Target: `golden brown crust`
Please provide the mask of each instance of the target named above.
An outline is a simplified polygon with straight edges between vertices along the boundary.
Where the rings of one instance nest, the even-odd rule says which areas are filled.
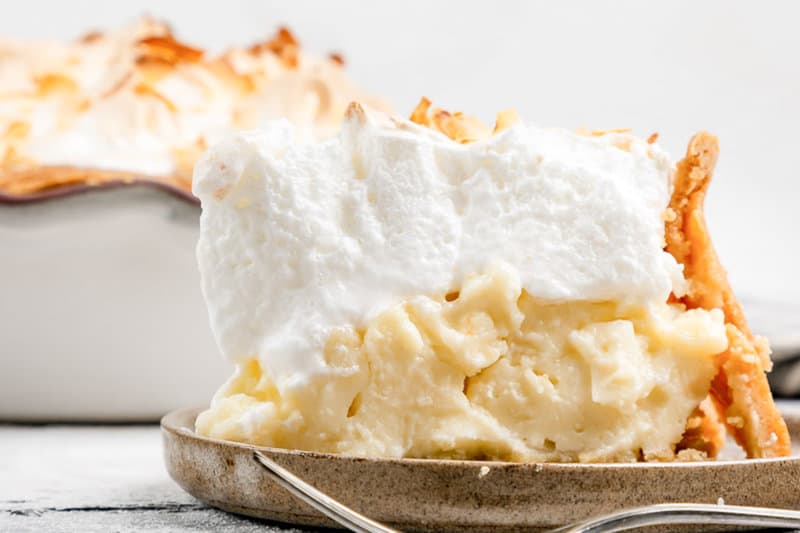
[[[751,333],[740,304],[736,298],[714,249],[704,220],[703,203],[719,153],[718,140],[712,135],[701,131],[690,141],[686,156],[677,166],[673,192],[665,222],[666,249],[684,268],[684,274],[689,284],[687,293],[678,299],[688,308],[720,309],[724,312],[729,346],[727,350],[718,356],[719,371],[712,383],[710,394],[721,420],[749,457],[773,457],[790,455],[791,447],[788,430],[772,398],[765,372],[771,368],[767,343]],[[721,425],[706,413],[697,411],[689,423],[705,429],[699,433],[689,426],[681,446],[704,446],[697,442],[704,433],[713,434],[713,427]],[[707,441],[709,448],[715,447],[713,442]]]
[[[81,185],[92,186],[102,185],[114,182],[123,182],[132,183],[144,179],[140,174],[122,171],[113,171],[72,167],[68,166],[43,166],[19,170],[0,170],[0,192],[14,197],[24,197],[55,188]],[[191,175],[187,176],[148,176],[146,180],[155,181],[179,189],[191,195]]]
[[[704,453],[707,457],[716,457],[724,446],[726,439],[725,426],[720,422],[717,410],[712,399],[708,396],[693,412],[687,420],[686,428],[681,441],[677,446],[675,452],[679,453],[685,450],[696,450]]]

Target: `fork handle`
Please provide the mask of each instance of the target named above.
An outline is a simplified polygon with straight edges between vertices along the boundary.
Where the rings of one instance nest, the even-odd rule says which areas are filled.
[[[731,525],[764,528],[800,528],[800,511],[755,507],[700,504],[659,504],[630,509],[591,519],[583,522],[554,530],[550,533],[611,533],[649,526],[660,525]]]

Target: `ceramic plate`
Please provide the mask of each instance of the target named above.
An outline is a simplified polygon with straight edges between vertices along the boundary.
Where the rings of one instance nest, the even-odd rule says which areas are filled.
[[[749,505],[800,508],[800,456],[776,459],[657,464],[531,464],[472,461],[358,458],[270,448],[259,448],[276,461],[335,498],[370,517],[407,531],[461,530],[503,531],[547,529],[599,514],[645,504],[684,501]],[[162,418],[166,465],[171,477],[193,496],[212,506],[235,513],[303,525],[326,526],[335,525],[270,481],[252,457],[252,446],[197,436],[192,429],[199,409],[179,409]],[[795,441],[800,441],[800,416],[787,418]]]

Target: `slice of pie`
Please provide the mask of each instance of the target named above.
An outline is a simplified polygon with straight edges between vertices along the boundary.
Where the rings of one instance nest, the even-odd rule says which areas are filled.
[[[612,461],[689,460],[715,457],[729,433],[751,458],[790,454],[788,431],[773,402],[764,373],[770,368],[768,344],[750,331],[712,247],[703,218],[702,203],[718,153],[716,138],[703,132],[691,139],[686,157],[675,166],[651,138],[644,142],[625,131],[576,132],[541,128],[518,121],[513,112],[500,113],[494,130],[463,114],[431,109],[424,99],[407,121],[352,104],[338,136],[323,142],[296,142],[288,124],[273,124],[258,133],[236,135],[210,149],[195,169],[194,190],[203,206],[198,256],[212,328],[223,354],[236,363],[236,371],[196,421],[199,434],[262,445],[356,455],[390,457],[483,458],[522,461]]]
[[[207,144],[236,130],[254,128],[266,121],[285,118],[295,123],[298,136],[323,137],[335,133],[349,101],[365,97],[345,76],[341,56],[318,57],[304,53],[293,35],[284,27],[272,38],[247,48],[233,48],[215,57],[177,40],[165,23],[143,18],[128,27],[104,33],[91,33],[74,42],[25,42],[0,39],[0,196],[26,197],[56,187],[151,180],[189,192],[193,165]]]

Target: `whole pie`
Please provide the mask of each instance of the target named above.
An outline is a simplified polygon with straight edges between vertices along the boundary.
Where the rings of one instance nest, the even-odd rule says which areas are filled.
[[[625,130],[579,132],[544,128],[520,121],[512,111],[500,113],[493,129],[466,115],[433,109],[424,98],[407,121],[352,103],[337,136],[324,141],[300,140],[291,124],[273,122],[257,132],[233,135],[212,147],[195,167],[194,190],[203,206],[198,257],[212,329],[223,354],[237,365],[235,372],[196,421],[199,434],[262,445],[364,456],[596,462],[614,461],[693,460],[716,457],[729,434],[750,457],[776,457],[790,454],[788,430],[774,403],[764,374],[771,368],[768,341],[752,334],[713,248],[703,217],[703,202],[719,151],[716,137],[702,132],[691,138],[685,157],[674,164],[651,137],[643,141]]]
[[[340,54],[318,57],[305,53],[290,31],[282,27],[272,39],[244,48],[232,48],[216,56],[177,40],[167,24],[146,18],[115,31],[90,33],[73,42],[31,42],[0,39],[0,196],[25,198],[58,188],[137,181],[151,181],[190,192],[193,165],[208,144],[239,129],[255,128],[266,121],[284,118],[294,122],[298,136],[324,137],[336,132],[348,102],[366,97],[346,78]]]

